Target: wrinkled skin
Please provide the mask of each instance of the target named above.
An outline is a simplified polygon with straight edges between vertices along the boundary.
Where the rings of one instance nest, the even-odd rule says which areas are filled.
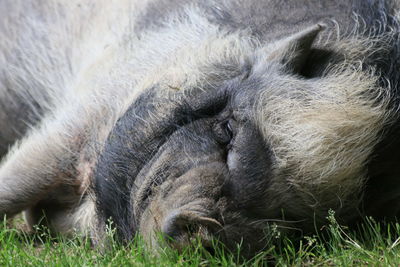
[[[256,251],[266,246],[257,238],[264,233],[265,224],[256,222],[265,218],[280,218],[275,209],[266,209],[263,203],[269,199],[264,195],[269,183],[273,158],[260,133],[246,110],[250,111],[255,100],[239,92],[250,80],[245,73],[227,82],[212,96],[208,93],[202,93],[198,96],[188,99],[184,96],[183,105],[178,102],[173,111],[165,110],[161,111],[166,118],[159,118],[160,122],[154,125],[150,125],[152,133],[146,140],[141,135],[132,137],[126,134],[131,128],[126,128],[109,138],[110,142],[102,156],[97,171],[102,175],[96,180],[101,199],[103,194],[117,193],[114,182],[108,185],[102,177],[116,177],[115,169],[110,169],[106,162],[130,163],[128,167],[135,169],[128,172],[129,177],[121,177],[134,185],[123,188],[131,198],[118,199],[120,207],[127,208],[128,217],[120,217],[121,211],[107,208],[119,206],[108,204],[114,196],[99,204],[104,209],[106,217],[110,216],[121,226],[120,234],[126,238],[131,237],[134,230],[138,230],[146,238],[155,238],[154,233],[161,232],[174,239],[178,248],[186,245],[198,235],[206,244],[211,244],[211,238],[217,237],[232,248],[243,239],[246,244],[251,244],[251,249]],[[137,129],[146,120],[141,111],[138,123],[130,117],[128,126]],[[146,99],[145,108],[151,115],[158,112]],[[132,153],[120,144],[132,144]],[[126,116],[131,112],[136,112],[139,102]],[[145,126],[143,132],[149,133],[149,129]],[[124,126],[124,117],[119,123]],[[137,177],[130,181],[136,172]],[[118,124],[115,131],[120,129]]]
[[[120,241],[129,242],[139,233],[153,249],[166,244],[180,251],[198,238],[209,250],[214,239],[221,241],[228,250],[235,250],[240,243],[243,256],[249,257],[270,246],[276,231],[297,235],[311,233],[324,224],[329,210],[334,210],[339,223],[351,225],[369,214],[378,218],[393,218],[400,212],[397,203],[400,198],[399,168],[400,152],[398,108],[400,72],[399,23],[395,16],[398,1],[346,1],[293,0],[205,1],[156,0],[140,1],[82,1],[60,2],[51,0],[38,2],[6,0],[0,4],[0,30],[6,41],[0,44],[0,117],[0,135],[0,216],[12,216],[24,210],[28,226],[45,223],[51,230],[65,234],[80,232],[91,237],[94,244],[103,245],[107,224],[111,220]],[[159,233],[166,240],[159,242]]]

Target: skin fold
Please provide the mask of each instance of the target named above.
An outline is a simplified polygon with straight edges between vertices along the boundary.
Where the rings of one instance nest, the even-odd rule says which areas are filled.
[[[112,221],[119,241],[128,242],[139,233],[152,248],[168,245],[180,250],[198,238],[206,248],[216,239],[232,250],[240,243],[243,255],[249,257],[271,245],[273,228],[293,236],[311,233],[324,224],[329,210],[333,210],[340,224],[354,225],[367,214],[379,219],[396,217],[400,189],[398,160],[400,156],[398,136],[399,28],[397,1],[372,0],[364,1],[276,0],[222,1],[170,0],[122,1],[3,0],[0,4],[0,171],[0,216],[10,217],[24,210],[27,225],[44,224],[53,231],[68,235],[78,233],[89,236],[95,244],[103,244],[107,222]],[[160,243],[157,236],[160,232],[168,241]]]

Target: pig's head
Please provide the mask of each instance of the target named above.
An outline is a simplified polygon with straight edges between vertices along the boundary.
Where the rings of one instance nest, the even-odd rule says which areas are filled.
[[[236,52],[221,53],[226,57],[208,61],[196,70],[202,75],[199,79],[183,75],[177,86],[168,73],[142,92],[119,119],[108,137],[95,169],[94,180],[98,211],[105,220],[111,217],[122,240],[129,240],[138,232],[153,246],[157,245],[157,233],[164,235],[171,246],[179,249],[190,243],[192,239],[198,238],[208,247],[214,237],[233,249],[241,242],[243,251],[251,254],[268,246],[273,224],[280,231],[310,231],[326,217],[329,209],[335,210],[339,218],[345,221],[356,215],[366,174],[366,165],[388,116],[386,92],[379,85],[372,68],[366,68],[359,62],[367,57],[365,50],[334,43],[322,49],[312,46],[322,27],[317,25],[296,34],[264,46],[254,44],[238,49],[241,44],[226,42],[224,49]]]

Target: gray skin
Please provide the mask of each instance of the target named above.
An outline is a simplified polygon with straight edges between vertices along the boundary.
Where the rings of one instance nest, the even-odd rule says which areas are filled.
[[[0,152],[3,156],[0,172],[0,216],[11,216],[26,209],[28,224],[45,223],[54,231],[67,232],[76,228],[90,235],[95,243],[101,243],[107,222],[112,221],[119,239],[127,243],[139,232],[152,247],[158,247],[157,233],[163,234],[173,248],[182,249],[198,237],[208,248],[214,238],[223,242],[229,250],[241,243],[243,255],[249,257],[271,245],[275,227],[294,236],[312,232],[325,222],[328,210],[334,209],[341,223],[354,224],[365,215],[384,217],[397,215],[398,208],[382,209],[399,198],[398,176],[400,171],[395,167],[400,156],[397,151],[398,118],[392,112],[398,105],[398,24],[394,17],[396,1],[301,1],[297,0],[205,1],[154,0],[146,2],[130,22],[129,30],[132,40],[122,34],[117,47],[132,56],[120,68],[129,70],[136,65],[127,88],[122,83],[113,88],[110,84],[126,79],[127,74],[105,68],[95,69],[96,75],[87,79],[87,84],[105,89],[91,89],[81,98],[62,101],[71,96],[64,92],[77,84],[69,81],[91,75],[85,70],[76,72],[72,59],[56,61],[50,56],[53,50],[22,54],[29,59],[20,56],[6,45],[0,47],[2,51],[0,62],[14,67],[48,58],[51,63],[29,66],[46,77],[41,83],[29,78],[32,70],[20,68],[17,73],[0,68],[0,125],[7,125],[0,133]],[[283,120],[289,120],[286,111],[297,106],[305,109],[326,102],[337,105],[334,110],[348,109],[347,116],[356,119],[347,129],[334,119],[337,114],[321,104],[320,113],[326,112],[332,121],[328,126],[314,114],[304,119],[315,119],[324,133],[338,126],[338,131],[326,136],[312,148],[326,147],[321,154],[313,154],[316,163],[328,166],[301,165],[301,161],[312,162],[302,158],[292,165],[294,142],[303,151],[293,126],[277,134]],[[182,78],[177,88],[172,83],[187,71],[184,59],[191,63],[204,34],[193,25],[191,29],[183,28],[185,16],[196,16],[195,12],[184,13],[188,7],[195,7],[211,28],[215,27],[226,40],[238,32],[235,42],[251,41],[234,59],[227,57],[220,61],[210,56],[206,65],[193,66],[193,75]],[[362,68],[354,68],[354,73],[365,73],[365,77],[335,88],[335,81],[323,84],[332,66],[362,61]],[[171,48],[168,38],[156,47],[146,43],[148,35],[157,36],[172,30],[167,22],[175,17],[176,45]],[[360,81],[373,80],[367,89],[352,99],[342,99],[335,89],[360,88],[366,84]],[[366,118],[372,121],[363,126],[356,109],[378,110]],[[51,40],[57,29],[48,36],[33,35],[45,47],[55,47]],[[368,49],[354,52],[352,43],[354,35],[361,38]],[[283,109],[275,108],[285,114],[266,113],[267,107],[277,105],[276,99],[281,99]],[[354,130],[353,143],[341,145],[342,134]],[[164,65],[176,68],[172,77],[162,72],[163,67],[152,69],[147,66]],[[278,119],[267,122],[274,134],[268,135],[268,127],[259,120],[264,114]],[[12,6],[11,1],[0,5],[0,15]],[[15,51],[20,51],[29,38],[16,44]],[[175,57],[183,57],[180,67],[172,64]],[[136,53],[132,47],[143,39],[144,43]],[[341,146],[336,154],[329,154],[331,147]],[[329,36],[340,35],[339,41],[330,41]],[[176,38],[187,33],[193,40]],[[104,85],[99,81],[102,76],[110,77]],[[129,98],[129,92],[139,91],[137,97]],[[0,23],[1,32],[11,35]],[[334,164],[328,159],[336,157],[340,159]],[[358,131],[368,133],[366,140]],[[386,91],[391,98],[383,101]],[[317,162],[327,154],[328,160]],[[207,58],[207,52],[197,56]],[[312,130],[310,139],[317,137]],[[319,184],[313,178],[325,181]],[[332,89],[328,92],[321,85]],[[351,166],[339,168],[340,164]],[[371,74],[365,70],[376,70]]]

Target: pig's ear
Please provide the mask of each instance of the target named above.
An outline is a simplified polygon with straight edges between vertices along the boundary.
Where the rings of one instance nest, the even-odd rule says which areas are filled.
[[[312,50],[312,45],[320,31],[324,29],[325,25],[317,24],[290,36],[273,43],[267,47],[268,52],[267,59],[270,61],[278,61],[286,66],[286,70],[296,73],[301,73],[304,71],[303,69],[307,62]]]

